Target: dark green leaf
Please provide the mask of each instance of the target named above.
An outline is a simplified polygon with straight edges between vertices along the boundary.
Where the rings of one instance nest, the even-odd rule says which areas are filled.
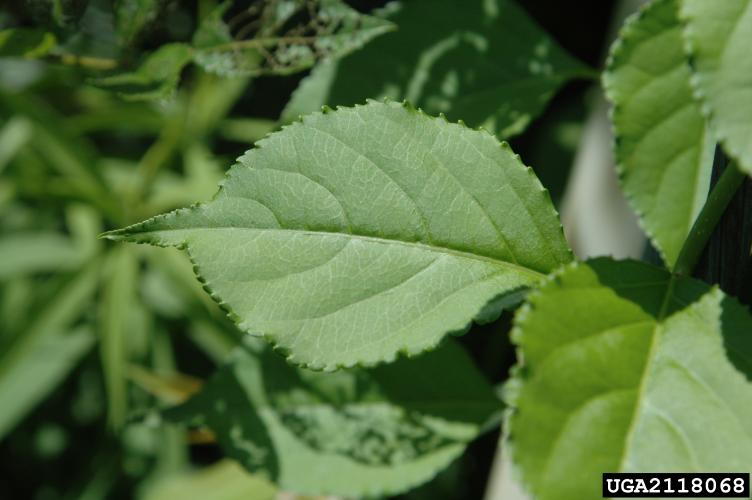
[[[14,28],[0,31],[0,57],[14,57],[39,58],[48,54],[56,46],[56,39],[54,34],[37,29]]]
[[[68,373],[94,344],[95,338],[91,329],[86,326],[77,327],[73,326],[80,317],[93,297],[99,277],[99,263],[94,262],[72,279],[63,284],[61,288],[30,322],[25,329],[3,343],[0,352],[0,409],[0,438],[9,431],[32,409],[63,381]],[[5,325],[0,325],[1,332]]]
[[[473,127],[480,126],[505,138],[521,132],[543,109],[556,90],[570,78],[589,75],[589,70],[562,50],[557,43],[538,27],[516,3],[510,0],[473,1],[459,2],[452,0],[411,0],[403,5],[391,4],[384,14],[399,27],[398,31],[383,36],[342,60],[322,63],[302,83],[283,114],[283,120],[289,121],[326,105],[352,105],[370,98],[406,99],[432,114],[445,113],[452,120],[463,120]]]
[[[122,45],[131,45],[148,26],[155,21],[166,0],[116,0],[115,4],[116,26]]]
[[[166,418],[206,424],[213,430],[226,453],[253,472],[263,472],[282,488],[306,494],[333,494],[357,497],[393,494],[428,480],[462,452],[467,444],[487,425],[496,422],[501,406],[492,389],[476,370],[471,361],[455,343],[450,342],[439,349],[415,359],[402,359],[393,364],[373,369],[322,373],[293,368],[269,349],[237,350],[229,363],[208,382],[202,392],[183,405],[167,411]]]

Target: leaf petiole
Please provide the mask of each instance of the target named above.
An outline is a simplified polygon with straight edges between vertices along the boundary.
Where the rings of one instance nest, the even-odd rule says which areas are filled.
[[[681,249],[674,268],[676,274],[689,276],[692,272],[714,229],[745,177],[744,173],[740,171],[735,162],[730,162],[722,174],[717,183],[713,188],[692,227]]]

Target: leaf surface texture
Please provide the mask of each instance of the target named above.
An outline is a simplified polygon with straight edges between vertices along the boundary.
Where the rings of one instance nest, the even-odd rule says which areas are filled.
[[[432,114],[444,113],[452,120],[465,120],[470,126],[482,126],[504,138],[521,132],[543,109],[556,90],[572,77],[589,75],[589,70],[566,52],[550,37],[513,1],[503,0],[458,2],[449,0],[415,0],[399,4],[390,4],[381,14],[399,27],[396,31],[385,35],[341,60],[321,62],[301,84],[282,116],[288,121],[327,105],[353,105],[369,98],[406,99]]]
[[[629,20],[613,47],[603,81],[606,92],[613,104],[612,117],[615,139],[615,151],[623,190],[646,230],[668,266],[672,267],[687,236],[707,196],[712,168],[714,142],[706,127],[699,105],[693,97],[690,82],[691,72],[684,52],[677,0],[658,0],[652,2]]]
[[[227,454],[255,473],[264,473],[281,488],[309,495],[330,494],[355,497],[395,494],[428,480],[457,457],[484,426],[499,420],[501,406],[492,389],[459,346],[450,342],[435,351],[415,359],[401,359],[393,364],[367,370],[361,369],[325,373],[296,369],[270,350],[256,345],[236,351],[226,366],[217,373],[193,399],[166,412],[166,417],[171,420],[204,424],[214,431],[220,444]]]
[[[178,211],[109,234],[110,238],[186,247],[205,286],[246,332],[261,334],[287,352],[292,362],[323,369],[393,360],[399,351],[412,355],[436,346],[447,332],[463,332],[472,320],[487,321],[500,311],[498,299],[538,282],[543,275],[572,259],[550,198],[533,174],[510,149],[488,134],[427,116],[403,104],[372,102],[367,105],[314,114],[261,141],[233,166],[219,192],[211,202]]]
[[[752,174],[752,122],[749,117],[752,112],[752,60],[749,56],[750,41],[752,37],[752,3],[748,0],[727,0],[720,2],[708,2],[700,0],[682,0],[680,14],[685,25],[684,32],[687,49],[691,57],[695,75],[693,82],[704,111],[708,117],[715,135],[726,151],[747,174]]]
[[[525,361],[508,390],[516,409],[511,420],[511,437],[515,456],[532,491],[541,499],[601,499],[601,472],[716,472],[751,469],[752,461],[752,319],[747,310],[716,288],[689,278],[673,278],[666,271],[638,262],[603,258],[572,266],[554,276],[544,287],[528,296],[528,303],[517,314],[513,336]]]

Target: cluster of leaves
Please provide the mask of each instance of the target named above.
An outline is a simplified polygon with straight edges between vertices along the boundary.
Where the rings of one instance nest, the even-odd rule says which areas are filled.
[[[171,97],[178,83],[182,69],[191,61],[208,72],[224,76],[240,76],[293,73],[310,67],[319,60],[342,56],[360,47],[368,41],[393,29],[393,25],[386,20],[360,14],[340,0],[261,0],[240,6],[225,0],[204,15],[194,32],[190,43],[172,40],[151,51],[142,49],[139,44],[172,9],[165,0],[125,0],[113,2],[40,2],[29,0],[21,14],[39,22],[46,21],[47,28],[11,27],[0,32],[0,56],[18,56],[28,58],[53,58],[95,70],[91,83],[115,91],[125,98],[139,100]],[[183,33],[168,33],[178,39]]]
[[[169,384],[148,374],[176,371],[173,330],[182,331],[206,356],[219,362],[237,343],[237,334],[193,280],[189,261],[178,253],[151,252],[146,248],[114,248],[97,240],[97,234],[108,228],[209,196],[222,174],[221,162],[228,159],[209,155],[209,144],[222,140],[240,147],[233,137],[243,133],[242,144],[274,126],[272,122],[241,122],[225,117],[230,107],[247,86],[247,81],[221,81],[205,74],[195,81],[191,94],[182,94],[167,108],[159,110],[149,106],[124,106],[116,97],[90,87],[79,87],[63,96],[73,111],[66,117],[29,93],[3,87],[0,93],[0,148],[3,152],[0,207],[0,346],[0,436],[9,445],[28,452],[22,433],[14,433],[33,409],[61,390],[70,395],[56,416],[73,424],[64,429],[56,418],[33,431],[31,442],[45,443],[43,437],[50,433],[58,444],[89,437],[77,436],[75,429],[102,432],[101,441],[71,474],[72,490],[95,484],[105,493],[116,486],[117,470],[110,470],[120,450],[97,424],[107,418],[111,432],[123,433],[123,448],[134,464],[130,474],[137,477],[154,468],[154,477],[177,469],[188,460],[183,437],[177,432],[155,434],[145,426],[125,426],[128,415],[152,404],[139,387],[175,398]],[[36,85],[70,92],[71,86],[59,86],[61,73],[32,64],[12,67],[16,76],[26,72]],[[86,478],[91,459],[102,463],[102,475]],[[162,443],[153,449],[143,446],[145,437]],[[62,444],[43,456],[54,459],[63,449]]]
[[[613,105],[616,151],[625,190],[666,264],[666,270],[643,263],[602,259],[574,264],[549,197],[529,168],[491,134],[429,116],[407,104],[376,102],[310,114],[261,141],[239,159],[212,201],[108,233],[108,237],[186,249],[206,290],[220,303],[243,331],[264,337],[296,365],[323,370],[388,363],[386,373],[410,362],[394,361],[398,353],[414,356],[435,348],[448,333],[463,333],[471,323],[491,320],[525,291],[533,289],[516,315],[513,337],[520,350],[520,363],[507,390],[513,408],[509,430],[517,461],[531,490],[540,498],[599,498],[601,471],[746,470],[752,465],[752,336],[752,318],[748,310],[716,288],[687,277],[715,221],[714,214],[752,167],[749,111],[752,70],[739,62],[752,36],[752,8],[746,0],[718,5],[700,0],[654,0],[628,22],[614,48],[603,81]],[[337,89],[339,75],[365,53],[378,50],[369,60],[390,65],[394,49],[387,37],[350,58],[318,67],[299,90],[298,98],[310,104],[312,94],[332,103],[359,101],[355,93],[387,88],[453,114],[467,112],[474,123],[490,123],[493,130],[508,133],[525,124],[484,96],[461,93],[457,101],[422,95],[431,86],[411,79],[404,88],[388,75],[374,84]],[[390,492],[390,480],[361,474],[353,486],[350,474],[309,484],[304,476],[287,479],[284,463],[303,459],[276,436],[277,421],[262,416],[270,437],[234,432],[234,420],[248,417],[238,404],[211,409],[209,399],[227,395],[229,382],[209,386],[193,401],[209,426],[228,432],[227,448],[244,460],[269,460],[268,452],[255,455],[247,450],[275,450],[281,471],[267,465],[276,479],[304,492],[367,495]],[[717,142],[733,160],[725,178],[708,198],[713,151]],[[465,34],[434,46],[435,51],[473,48],[472,38]],[[544,86],[560,77],[553,69],[534,70],[535,58],[527,57],[530,73],[543,75],[538,84]],[[421,474],[393,461],[402,486],[421,479]],[[426,354],[414,360],[413,374],[428,375],[434,362]],[[255,377],[235,372],[235,378],[250,394]],[[370,448],[361,438],[344,431],[349,446]],[[456,379],[465,378],[461,363],[446,361]],[[474,83],[451,77],[441,91]],[[319,421],[310,417],[299,429],[310,434]],[[336,453],[340,443],[321,444],[320,453]],[[516,96],[530,109],[536,106],[523,91]],[[268,404],[268,397],[250,396],[257,408]],[[546,93],[519,80],[538,98]],[[415,16],[409,6],[394,16]],[[469,406],[459,403],[453,411],[464,413]],[[409,64],[420,73],[421,60]],[[511,19],[517,11],[506,4]]]
[[[56,458],[75,435],[48,421],[38,429],[22,425],[36,407],[64,392],[74,401],[59,415],[87,435],[106,414],[109,430],[121,437],[116,447],[103,429],[101,441],[66,480],[72,494],[119,489],[118,458],[124,452],[128,476],[145,479],[140,487],[145,498],[168,498],[222,484],[260,499],[274,497],[276,487],[223,461],[198,475],[173,477],[188,464],[185,434],[166,423],[160,431],[149,418],[132,420],[160,403],[180,403],[202,384],[175,371],[207,358],[222,366],[194,399],[162,414],[162,420],[209,426],[214,433],[191,432],[191,441],[216,441],[251,472],[263,472],[279,487],[291,491],[377,496],[401,492],[430,479],[459,456],[476,436],[498,425],[502,404],[460,345],[448,343],[428,355],[383,366],[323,374],[291,367],[264,345],[240,341],[240,334],[193,278],[191,262],[179,252],[109,244],[95,235],[210,196],[222,174],[221,165],[290,117],[291,102],[280,121],[232,116],[230,110],[248,95],[250,77],[301,70],[323,58],[326,66],[377,35],[400,47],[405,33],[433,41],[402,55],[399,89],[388,94],[402,99],[420,83],[426,103],[442,101],[441,108],[458,116],[478,102],[460,98],[497,89],[503,96],[476,122],[497,123],[500,135],[519,133],[567,79],[588,74],[588,70],[565,53],[511,1],[473,6],[472,24],[451,27],[458,10],[454,2],[422,3],[446,30],[441,34],[408,9],[394,4],[376,16],[360,15],[338,1],[296,2],[269,0],[240,10],[230,3],[203,2],[194,34],[174,31],[186,12],[167,2],[27,2],[2,13],[0,43],[0,305],[3,321],[0,330],[0,436],[9,447],[29,449],[26,431],[40,456]],[[434,264],[490,276],[490,283],[467,290],[469,301],[491,297],[496,282],[511,289],[506,301],[518,301],[517,287],[529,284],[540,274],[496,265],[492,234],[485,236],[491,257],[478,260],[466,249],[444,256],[415,244],[384,258],[408,260],[372,290],[375,295],[416,273],[415,256],[427,267],[436,256],[448,259]],[[316,196],[305,203],[322,224],[341,229],[331,198],[297,174],[289,187]],[[538,47],[534,63],[525,54],[512,67],[497,66],[488,47],[524,46],[521,37]],[[559,240],[549,256],[535,259],[544,272],[570,257],[554,221]],[[375,202],[403,218],[405,196],[387,192]],[[333,239],[299,266],[301,272],[348,241]],[[377,259],[379,226],[362,242]],[[415,352],[440,340],[426,324],[426,338],[414,344]],[[457,86],[426,86],[425,72],[437,72],[427,81],[457,79]],[[341,68],[336,80],[360,79],[362,70]],[[392,225],[396,233],[417,238],[420,229]],[[542,94],[522,96],[519,89],[536,84]],[[545,206],[539,219],[550,226],[553,213]],[[528,171],[517,177],[523,187],[535,181]],[[84,478],[85,470],[101,464],[101,473]],[[497,161],[519,162],[507,151]],[[438,294],[449,294],[457,284],[448,283]],[[325,307],[340,308],[342,294]],[[440,315],[429,319],[433,322],[455,319]],[[305,215],[293,207],[286,217]],[[286,271],[268,267],[269,277]],[[157,102],[122,102],[119,97]],[[297,104],[310,79],[296,93]],[[172,31],[163,32],[167,14]],[[180,331],[194,347],[186,349]],[[427,117],[409,111],[421,123]],[[435,43],[447,47],[432,53]],[[490,307],[488,321],[498,316]],[[408,112],[396,104],[391,111]]]

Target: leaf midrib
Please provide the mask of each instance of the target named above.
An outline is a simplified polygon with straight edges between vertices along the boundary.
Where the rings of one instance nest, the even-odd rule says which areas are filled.
[[[640,324],[653,324],[650,341],[650,345],[646,354],[646,359],[637,387],[617,390],[636,391],[635,402],[627,431],[624,436],[623,447],[620,454],[617,471],[623,472],[628,453],[636,431],[636,423],[642,410],[641,402],[644,398],[648,379],[659,341],[659,330],[665,321],[671,299],[674,295],[674,290],[677,276],[672,273],[666,285],[666,291],[662,298],[660,309],[655,319],[628,323],[605,329],[586,337],[575,340],[575,342],[611,331],[615,329]],[[549,451],[544,470],[549,471],[555,447],[572,417],[581,408],[593,400],[617,389],[613,389],[595,395],[585,400],[575,409],[569,412],[566,420]],[[641,283],[637,286],[651,285],[653,283]],[[567,343],[556,348],[562,348],[572,343]]]
[[[168,228],[123,234],[111,233],[109,237],[113,236],[117,239],[132,240],[146,235],[170,232],[213,231],[224,231],[231,230],[267,232],[272,231],[290,232],[298,234],[320,237],[326,237],[356,239],[368,242],[385,245],[398,245],[410,248],[417,248],[429,252],[444,254],[463,259],[480,261],[491,264],[495,267],[511,269],[530,276],[537,280],[541,280],[547,275],[543,272],[517,264],[487,256],[441,246],[431,245],[419,242],[413,242],[349,233],[280,228],[259,228],[235,226],[207,227],[198,227],[194,226],[185,228]],[[191,244],[186,238],[186,243]]]

